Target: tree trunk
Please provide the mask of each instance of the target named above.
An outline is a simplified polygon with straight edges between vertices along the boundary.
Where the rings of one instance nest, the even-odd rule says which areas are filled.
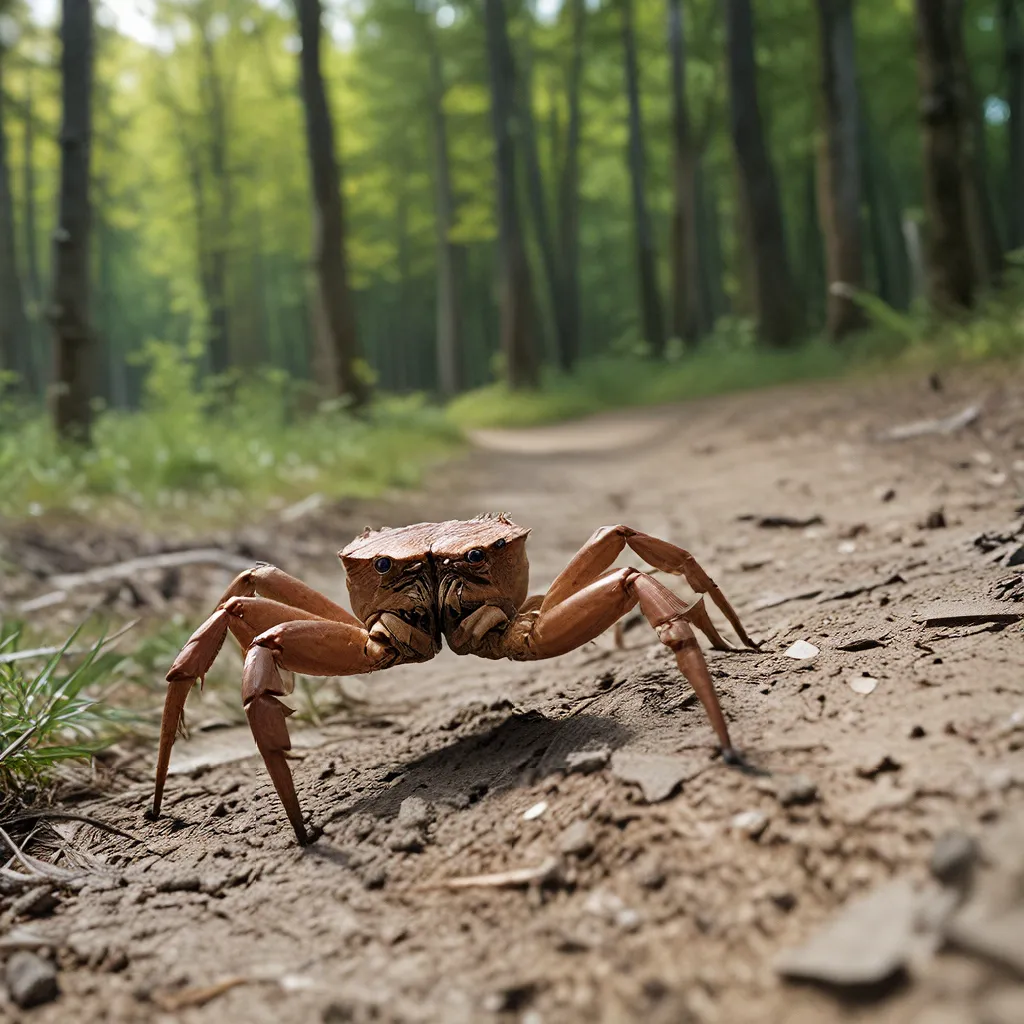
[[[514,63],[508,37],[504,0],[484,0],[485,27],[491,94],[491,112],[494,137],[498,224],[501,342],[508,385],[513,388],[533,387],[539,382],[539,375],[532,320],[532,301],[530,277],[518,207],[515,153],[512,134],[516,88]]]
[[[302,97],[305,115],[308,153],[314,202],[313,263],[316,279],[316,322],[326,377],[324,383],[329,394],[335,397],[347,397],[356,407],[366,402],[370,393],[367,381],[358,372],[359,349],[354,308],[349,285],[345,246],[345,222],[341,186],[341,176],[335,147],[333,126],[320,68],[321,18],[321,0],[296,0],[301,40],[300,68]]]
[[[707,318],[702,306],[699,269],[698,224],[699,208],[697,189],[697,155],[694,148],[686,96],[686,52],[681,0],[668,0],[668,34],[672,81],[673,205],[671,236],[672,293],[670,334],[691,343],[696,341]]]
[[[438,388],[442,396],[449,398],[461,391],[463,378],[462,355],[462,323],[459,300],[465,256],[463,247],[451,241],[451,235],[458,217],[452,181],[444,103],[446,89],[440,51],[437,42],[432,16],[428,13],[423,20],[430,67],[432,137],[434,152],[434,172],[437,248],[437,299],[436,348]]]
[[[211,244],[208,254],[209,349],[211,372],[220,375],[231,368],[231,354],[228,294],[228,253],[232,222],[232,192],[227,157],[228,124],[221,77],[216,64],[216,57],[210,30],[210,19],[206,19],[199,27],[203,60],[202,91],[209,105],[210,136],[209,151],[210,166],[217,192],[217,207],[212,238],[207,237]]]
[[[14,212],[8,163],[5,116],[6,108],[3,91],[3,68],[7,52],[0,43],[0,371],[9,371],[18,375],[17,387],[24,392],[36,390],[30,347],[30,336],[17,268]],[[0,392],[4,391],[4,382],[0,379]]]
[[[91,434],[93,382],[93,336],[89,321],[90,244],[90,170],[93,33],[91,0],[62,0],[62,122],[60,135],[61,167],[59,190],[58,223],[54,233],[52,320],[55,340],[53,413],[56,430],[63,439],[88,444]]]
[[[650,223],[646,196],[644,147],[637,58],[634,29],[633,0],[621,0],[621,34],[624,56],[624,72],[629,111],[629,131],[628,158],[634,214],[634,223],[639,281],[639,293],[644,340],[650,345],[654,354],[663,357],[666,343],[660,294],[657,279],[657,261],[654,240]]]
[[[521,49],[521,73],[516,76],[518,91],[514,101],[523,168],[525,172],[526,192],[532,218],[536,243],[540,253],[554,336],[554,350],[560,368],[565,372],[571,371],[574,359],[566,343],[564,335],[564,307],[561,296],[561,275],[557,259],[540,159],[533,105],[532,72],[532,57],[528,44]]]
[[[1009,119],[1007,127],[1008,159],[1008,246],[1013,249],[1024,246],[1024,155],[1024,31],[1022,27],[1021,0],[1000,0],[1000,13],[1004,42],[1004,60],[1009,108]]]
[[[826,330],[834,341],[865,326],[864,310],[846,293],[833,290],[833,285],[840,283],[859,290],[865,286],[860,215],[861,195],[860,122],[852,0],[818,0],[821,54],[824,130],[819,149],[819,208],[825,239],[826,265]]]
[[[581,129],[581,89],[586,11],[586,0],[570,0],[573,35],[572,51],[567,86],[568,116],[565,145],[565,156],[559,183],[559,241],[562,272],[562,300],[564,307],[564,339],[571,366],[579,354],[581,322],[579,279],[579,156]]]
[[[36,209],[35,160],[35,111],[32,87],[33,68],[29,62],[26,67],[25,123],[23,135],[23,223],[26,263],[26,288],[32,362],[37,383],[37,392],[43,381],[49,379],[49,368],[44,339],[45,325],[41,322],[43,302],[43,285],[39,265]]]
[[[924,158],[925,208],[928,232],[928,288],[930,301],[939,310],[971,306],[973,299],[974,283],[966,203],[967,187],[965,161],[966,104],[956,66],[956,57],[962,25],[962,0],[916,0],[917,61]]]
[[[741,196],[749,226],[756,307],[761,338],[772,346],[784,346],[796,341],[797,320],[794,287],[786,246],[783,218],[776,176],[767,147],[758,100],[757,73],[754,50],[754,26],[750,0],[726,0],[727,55],[731,130],[741,178]]]

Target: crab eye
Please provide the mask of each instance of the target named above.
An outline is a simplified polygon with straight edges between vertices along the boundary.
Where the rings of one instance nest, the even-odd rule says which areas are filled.
[[[373,564],[376,571],[382,575],[386,574],[392,567],[392,560],[386,556],[381,556],[375,560]]]
[[[506,545],[506,541],[504,538],[500,538],[495,542],[494,547],[497,549],[501,549]]]
[[[466,555],[466,561],[472,564],[478,564],[484,561],[485,557],[484,552],[480,549],[475,549],[470,550]]]

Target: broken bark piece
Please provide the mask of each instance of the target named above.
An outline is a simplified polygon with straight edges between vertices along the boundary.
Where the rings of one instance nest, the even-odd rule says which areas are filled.
[[[909,880],[897,879],[863,897],[846,904],[835,917],[801,947],[785,951],[776,959],[775,970],[785,978],[812,981],[840,987],[860,987],[881,984],[894,978],[903,972],[913,951],[917,897]]]
[[[622,781],[638,785],[646,803],[655,803],[668,799],[681,784],[695,777],[703,769],[703,764],[695,759],[661,755],[644,754],[618,750],[612,756],[611,769],[614,776]]]
[[[914,621],[929,626],[954,626],[986,624],[990,623],[1009,624],[1017,622],[1024,617],[1024,612],[1007,609],[1004,605],[991,602],[953,602],[936,604],[925,608],[914,615]]]

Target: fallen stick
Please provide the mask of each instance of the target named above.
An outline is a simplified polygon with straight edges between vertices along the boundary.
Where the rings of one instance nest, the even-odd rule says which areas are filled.
[[[552,881],[558,877],[560,866],[558,858],[551,857],[535,867],[521,868],[500,872],[447,879],[440,882],[417,887],[418,890],[477,888],[515,888]]]
[[[881,432],[878,439],[884,441],[899,441],[929,435],[949,435],[970,425],[978,419],[981,414],[981,405],[976,403],[966,407],[958,413],[942,418],[921,420],[892,427]]]
[[[252,567],[252,561],[216,548],[206,548],[147,555],[77,573],[54,575],[48,579],[58,589],[24,602],[19,607],[20,612],[31,612],[66,600],[68,592],[86,586],[101,584],[130,577],[137,573],[158,569],[169,569],[201,564],[215,565],[234,572],[239,572]]]

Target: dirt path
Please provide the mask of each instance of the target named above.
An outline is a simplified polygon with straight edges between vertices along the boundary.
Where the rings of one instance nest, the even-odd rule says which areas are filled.
[[[530,528],[535,587],[545,586],[596,526],[621,521],[692,549],[765,644],[762,653],[708,655],[736,741],[769,775],[742,775],[715,758],[710,727],[666,652],[642,623],[625,631],[627,650],[616,650],[609,637],[551,664],[503,664],[442,656],[360,682],[380,714],[337,716],[304,736],[295,774],[304,809],[326,832],[311,848],[297,849],[261,764],[254,758],[188,770],[213,743],[244,755],[245,736],[217,729],[178,746],[163,820],[146,823],[149,763],[113,797],[76,807],[135,835],[138,843],[72,823],[59,826],[101,871],[46,918],[20,923],[50,943],[60,966],[61,999],[23,1015],[30,1021],[185,1021],[620,1022],[1019,1021],[1024,991],[985,959],[946,952],[913,960],[909,981],[850,992],[781,982],[772,965],[780,952],[804,942],[843,905],[894,877],[925,886],[935,840],[951,828],[979,838],[987,852],[982,879],[1024,891],[1024,844],[1011,842],[1006,862],[997,838],[1024,821],[1024,646],[1019,625],[991,620],[1023,612],[1024,582],[1002,562],[1024,541],[1024,387],[976,378],[950,379],[939,393],[922,381],[831,386],[739,396],[521,434],[488,432],[468,458],[445,468],[424,492],[381,502],[318,510],[287,525],[246,532],[247,546],[340,598],[345,592],[332,553],[366,522],[392,524],[504,510]],[[951,434],[881,444],[875,435],[892,424],[953,412],[983,398],[979,422]],[[557,861],[544,886],[448,890],[445,879],[545,865]],[[567,772],[569,754],[598,750],[593,772]],[[225,585],[224,572],[197,573],[206,600]],[[766,515],[821,521],[799,528],[759,525]],[[782,654],[797,639],[821,649],[802,662]]]

